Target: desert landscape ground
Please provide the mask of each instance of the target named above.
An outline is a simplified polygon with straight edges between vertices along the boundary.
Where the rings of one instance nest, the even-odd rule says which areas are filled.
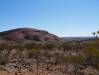
[[[99,0],[0,0],[0,75],[99,75]]]
[[[99,41],[98,37],[88,38],[80,38],[80,37],[76,39],[75,38],[71,40],[71,37],[69,40],[65,38],[61,38],[46,31],[34,29],[28,28],[18,28],[20,29],[15,29],[2,32],[0,32],[0,75],[99,75]]]

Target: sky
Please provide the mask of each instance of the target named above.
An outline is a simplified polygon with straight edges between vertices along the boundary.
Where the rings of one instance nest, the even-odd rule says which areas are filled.
[[[99,0],[0,0],[0,31],[10,30],[11,29],[27,27],[30,28],[34,28],[44,30],[46,30],[61,37],[78,37],[83,36],[83,37],[87,36],[91,36],[91,33],[95,31],[99,30]]]

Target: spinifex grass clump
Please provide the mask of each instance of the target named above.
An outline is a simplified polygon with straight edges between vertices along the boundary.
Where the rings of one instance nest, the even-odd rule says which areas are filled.
[[[85,59],[83,55],[79,55],[77,56],[67,56],[63,57],[63,61],[67,63],[71,63],[74,64],[72,63],[77,64],[84,64],[85,63]]]
[[[86,43],[84,49],[83,54],[85,55],[86,59],[86,64],[92,65],[97,68],[99,68],[99,42],[97,41],[98,42],[94,41],[92,42],[90,42]]]

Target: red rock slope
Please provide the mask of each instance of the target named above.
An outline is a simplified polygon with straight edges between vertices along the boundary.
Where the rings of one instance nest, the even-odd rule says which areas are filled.
[[[46,31],[42,30],[35,29],[31,28],[18,28],[16,29],[10,30],[2,32],[0,32],[0,37],[4,40],[17,41],[23,40],[27,40],[40,41],[54,41],[59,39],[57,36]]]

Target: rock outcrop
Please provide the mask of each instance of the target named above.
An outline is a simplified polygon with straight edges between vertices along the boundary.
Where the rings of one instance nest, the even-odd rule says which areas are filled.
[[[27,40],[40,41],[42,42],[47,41],[54,41],[59,39],[57,36],[48,32],[43,30],[39,30],[30,28],[17,28],[19,29],[7,30],[9,31],[0,32],[0,37],[4,40],[17,41],[23,40]]]

